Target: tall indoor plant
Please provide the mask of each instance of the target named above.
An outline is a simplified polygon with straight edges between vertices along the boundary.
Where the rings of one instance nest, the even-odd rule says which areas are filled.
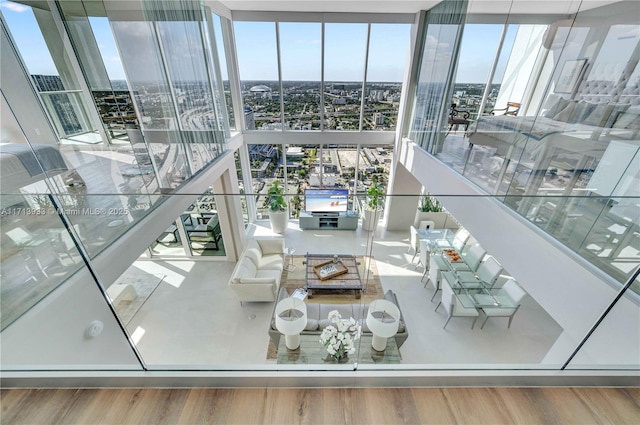
[[[364,210],[363,223],[363,230],[372,231],[376,229],[379,217],[379,213],[381,210],[381,204],[384,193],[384,189],[382,185],[378,183],[377,178],[374,176],[371,187],[367,191],[367,203]]]
[[[271,226],[273,232],[280,234],[286,231],[288,223],[288,217],[287,204],[284,195],[284,187],[280,186],[280,182],[276,180],[272,184],[267,193],[267,202],[269,209],[269,218]]]

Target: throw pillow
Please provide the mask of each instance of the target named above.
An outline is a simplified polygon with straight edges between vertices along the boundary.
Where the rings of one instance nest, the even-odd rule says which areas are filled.
[[[595,104],[583,101],[580,101],[576,103],[569,120],[570,123],[581,123],[585,120],[587,116],[589,116],[596,106]]]
[[[583,119],[582,123],[586,125],[596,126],[600,127],[604,126],[607,117],[611,108],[608,104],[597,104],[590,114]]]
[[[631,124],[640,116],[640,106],[631,106],[625,112],[619,113],[614,122],[612,126],[613,128],[624,129],[629,129]]]
[[[273,238],[275,239],[256,239],[257,242],[262,252],[262,255],[283,254],[284,252],[284,239]]]
[[[549,118],[553,118],[558,112],[565,108],[570,101],[563,98],[555,94],[550,94],[546,102],[544,107],[546,110],[542,115]]]
[[[307,319],[307,323],[305,327],[305,331],[314,331],[318,330],[318,320],[309,318]]]
[[[573,112],[575,108],[576,102],[569,102],[564,109],[563,109],[553,116],[552,120],[563,122],[568,122],[571,117]]]

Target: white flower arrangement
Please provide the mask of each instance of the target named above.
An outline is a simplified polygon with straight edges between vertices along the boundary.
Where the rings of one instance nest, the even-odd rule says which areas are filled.
[[[324,328],[320,337],[320,343],[326,347],[327,351],[334,359],[338,360],[347,355],[355,353],[356,349],[355,345],[355,341],[359,339],[361,334],[361,327],[353,318],[347,319],[343,319],[337,310],[333,310],[327,315],[332,324]]]

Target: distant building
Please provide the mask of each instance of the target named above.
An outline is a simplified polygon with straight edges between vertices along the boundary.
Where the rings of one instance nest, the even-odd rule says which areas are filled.
[[[245,126],[246,130],[255,130],[255,119],[253,111],[249,106],[245,106],[244,109]]]
[[[249,91],[251,93],[255,96],[259,96],[265,98],[270,98],[272,97],[271,92],[271,88],[265,85],[258,85],[250,88]]]
[[[346,105],[346,99],[342,97],[338,97],[340,98],[335,98],[332,100],[332,104],[335,105]]]
[[[376,126],[381,126],[385,124],[385,122],[386,116],[381,113],[378,112],[374,114],[374,119]]]
[[[62,81],[59,76],[55,75],[31,75],[32,78],[39,92],[58,91],[64,91],[65,89]]]

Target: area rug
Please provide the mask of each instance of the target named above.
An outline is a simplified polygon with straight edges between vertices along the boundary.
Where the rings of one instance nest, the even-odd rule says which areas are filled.
[[[383,298],[384,294],[380,279],[378,273],[375,258],[367,256],[357,256],[356,259],[359,264],[359,273],[364,287],[360,299],[356,299],[353,290],[315,290],[312,298],[307,298],[305,301],[309,303],[325,303],[338,304],[369,303],[376,299]],[[291,295],[296,288],[305,288],[306,278],[306,265],[303,263],[305,259],[305,255],[291,256],[291,263],[289,263],[282,275],[281,284]]]
[[[304,302],[311,303],[338,304],[352,304],[357,303],[368,304],[377,299],[384,298],[384,291],[382,287],[375,260],[373,257],[365,256],[358,256],[356,260],[360,263],[359,268],[360,276],[363,282],[364,286],[360,299],[356,299],[353,290],[323,290],[314,292],[313,298],[306,298]],[[305,288],[306,267],[303,263],[305,259],[305,255],[291,256],[291,261],[283,273],[280,287],[284,287],[290,295],[298,288]],[[267,351],[267,360],[273,360],[277,359],[277,348],[270,339]]]

